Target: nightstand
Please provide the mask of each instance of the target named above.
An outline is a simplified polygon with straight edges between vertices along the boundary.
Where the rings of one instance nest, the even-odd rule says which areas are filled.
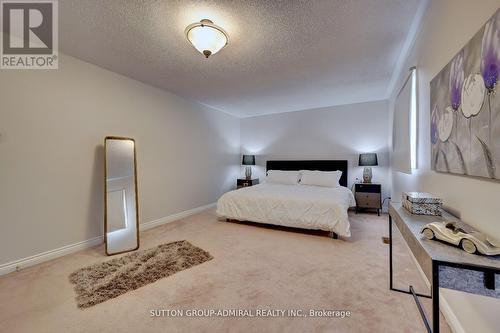
[[[243,187],[247,187],[259,184],[259,180],[258,178],[256,179],[237,179],[237,187],[238,189]]]
[[[361,209],[376,209],[379,216],[380,216],[380,210],[382,207],[381,188],[381,184],[367,183],[356,183],[355,186],[356,212],[356,213]]]

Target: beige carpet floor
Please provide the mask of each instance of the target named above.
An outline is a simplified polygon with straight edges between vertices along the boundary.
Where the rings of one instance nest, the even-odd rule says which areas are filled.
[[[277,230],[250,225],[217,221],[214,208],[178,221],[141,233],[141,249],[146,249],[160,244],[184,239],[209,252],[214,259],[87,309],[79,309],[76,304],[74,290],[67,277],[70,273],[82,267],[107,260],[102,246],[80,252],[0,277],[0,332],[260,332],[425,332],[412,296],[388,291],[388,245],[382,243],[381,237],[387,234],[387,217],[368,214],[350,215],[353,237],[346,240],[334,240],[325,236]],[[353,314],[348,318],[222,318],[150,317],[150,310],[161,309],[324,309],[349,310]],[[424,286],[403,244],[396,244],[396,279],[402,287],[407,280],[423,292]],[[450,332],[442,318],[442,332]],[[429,302],[424,300],[428,310]]]

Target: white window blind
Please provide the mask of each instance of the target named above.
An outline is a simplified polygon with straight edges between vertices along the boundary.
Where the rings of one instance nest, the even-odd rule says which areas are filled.
[[[395,100],[393,124],[393,131],[392,144],[393,148],[392,157],[392,166],[393,170],[411,174],[412,169],[416,167],[416,124],[417,120],[416,99],[416,76],[415,69],[412,67],[410,74],[405,81]]]

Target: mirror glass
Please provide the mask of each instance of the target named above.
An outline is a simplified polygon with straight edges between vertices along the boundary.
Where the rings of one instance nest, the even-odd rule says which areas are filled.
[[[106,137],[105,142],[105,227],[106,253],[110,255],[135,250],[139,247],[138,230],[138,216],[135,149],[135,141],[129,138],[111,137]]]

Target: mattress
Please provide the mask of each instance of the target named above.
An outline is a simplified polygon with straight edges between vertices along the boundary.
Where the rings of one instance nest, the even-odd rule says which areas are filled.
[[[350,226],[347,212],[348,208],[355,205],[355,200],[351,191],[345,187],[329,187],[302,185],[289,185],[265,183],[259,185],[243,188],[225,193],[217,202],[217,216],[224,218],[285,226],[299,228],[321,230],[334,232],[341,236],[350,237]]]

